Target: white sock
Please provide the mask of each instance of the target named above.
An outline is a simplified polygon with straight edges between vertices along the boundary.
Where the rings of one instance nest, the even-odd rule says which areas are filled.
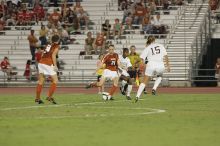
[[[127,96],[130,96],[130,94],[132,90],[132,85],[128,85],[127,92]]]
[[[122,80],[121,83],[122,86],[121,87],[122,90],[124,90],[124,87],[127,83],[127,81]]]
[[[153,88],[155,91],[161,82],[162,81],[162,77],[157,77],[157,80],[156,78]]]
[[[138,97],[139,98],[144,89],[146,85],[143,83],[141,83],[138,89],[136,97]]]

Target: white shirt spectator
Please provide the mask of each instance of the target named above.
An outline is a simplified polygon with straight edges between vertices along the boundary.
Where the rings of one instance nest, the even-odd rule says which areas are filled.
[[[164,22],[160,19],[154,18],[154,21],[151,23],[156,26],[161,26],[163,23]]]

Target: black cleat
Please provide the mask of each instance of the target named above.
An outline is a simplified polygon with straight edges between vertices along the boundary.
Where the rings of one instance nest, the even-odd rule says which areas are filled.
[[[53,104],[57,104],[55,100],[54,99],[54,98],[47,97],[46,100],[47,100]]]
[[[90,83],[86,85],[85,88],[88,89],[92,87],[91,83]]]
[[[139,99],[140,98],[136,97],[134,102],[137,103]]]
[[[128,100],[131,100],[131,97],[130,96],[126,96],[127,101]]]
[[[152,95],[156,95],[156,90],[152,89]]]
[[[35,99],[35,102],[39,104],[44,104],[44,102],[40,99]]]

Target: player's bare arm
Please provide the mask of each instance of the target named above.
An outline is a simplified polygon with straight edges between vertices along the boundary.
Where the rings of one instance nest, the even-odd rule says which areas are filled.
[[[163,56],[165,57],[165,61],[168,73],[169,71],[170,73],[170,68],[169,59],[167,55]]]
[[[56,48],[53,53],[52,56],[53,63],[55,70],[58,70],[57,65],[57,58],[56,57],[58,53],[59,49],[60,48]]]

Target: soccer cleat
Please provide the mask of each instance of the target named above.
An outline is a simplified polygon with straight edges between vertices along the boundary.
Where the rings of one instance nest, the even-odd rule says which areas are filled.
[[[147,94],[147,91],[144,91],[144,94]]]
[[[156,90],[152,89],[152,95],[156,95]]]
[[[91,83],[90,83],[86,85],[85,88],[88,89],[92,87]]]
[[[114,100],[114,98],[113,97],[109,95],[108,98],[108,100]]]
[[[140,98],[136,97],[134,102],[137,103],[139,99]]]
[[[131,100],[131,97],[130,96],[126,96],[127,101],[128,100]]]
[[[47,97],[46,100],[47,100],[53,104],[57,104],[55,100],[53,99],[55,98]]]
[[[35,99],[35,102],[39,104],[44,104],[44,102],[40,99]]]

